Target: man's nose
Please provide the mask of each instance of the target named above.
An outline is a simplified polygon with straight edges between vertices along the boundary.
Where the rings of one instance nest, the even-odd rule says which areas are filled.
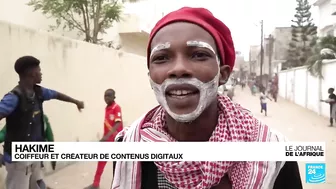
[[[169,78],[191,78],[192,76],[191,64],[186,58],[182,56],[178,56],[174,61],[172,68],[168,71],[168,74]]]

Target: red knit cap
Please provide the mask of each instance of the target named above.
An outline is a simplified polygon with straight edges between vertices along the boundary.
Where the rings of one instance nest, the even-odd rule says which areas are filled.
[[[210,33],[213,37],[216,43],[219,56],[221,63],[230,66],[232,72],[235,62],[235,51],[234,46],[229,28],[222,22],[215,17],[213,15],[209,10],[202,8],[198,8],[184,7],[172,12],[163,17],[161,20],[159,20],[151,32],[149,41],[147,49],[147,65],[149,65],[149,59],[151,51],[151,44],[152,40],[158,31],[165,26],[172,23],[179,22],[186,22],[193,23],[198,25]]]

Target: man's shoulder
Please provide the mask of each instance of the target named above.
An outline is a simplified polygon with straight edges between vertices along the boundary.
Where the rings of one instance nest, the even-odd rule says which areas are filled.
[[[117,103],[115,103],[115,107],[120,108],[120,105]]]
[[[13,95],[21,95],[22,94],[22,90],[20,86],[18,85],[16,86],[6,94]]]
[[[34,86],[34,89],[39,91],[42,92],[49,91],[52,90],[46,87],[44,87],[40,85],[35,84],[37,85]]]
[[[121,111],[121,106],[120,108],[119,104],[115,103],[111,106],[110,110],[113,111]]]
[[[259,134],[257,138],[257,142],[284,142],[288,141],[287,137],[277,130],[272,127],[269,126],[265,124],[260,121],[258,122],[261,124],[258,124],[259,128],[258,127],[259,133]]]
[[[121,110],[121,106],[117,103],[115,102],[111,107],[111,109],[116,110]]]
[[[267,125],[259,119],[254,116],[251,111],[248,110],[242,107],[241,107],[239,112],[243,113],[243,121],[247,122],[249,124],[242,124],[245,128],[243,129],[247,129],[251,132],[248,133],[252,135],[251,136],[250,140],[252,141],[261,142],[282,142],[287,141],[287,139],[283,134],[272,127],[271,127]]]
[[[330,94],[329,97],[329,98],[336,99],[336,94],[332,93],[334,94]]]
[[[128,127],[124,127],[122,131],[118,133],[116,137],[115,136],[115,141],[120,142],[135,142],[133,141],[132,141],[132,137],[137,130],[138,130],[140,126],[141,128],[141,124],[144,119],[146,115],[143,115],[136,120]]]
[[[8,93],[3,96],[2,100],[8,101],[9,99],[9,101],[16,100],[20,99],[20,97],[22,94],[23,93],[19,90],[14,90],[14,89],[8,92]]]
[[[134,136],[135,133],[138,132],[145,122],[150,121],[152,121],[159,113],[162,109],[163,108],[159,105],[149,111],[145,113],[137,119],[128,127],[124,127],[123,131],[119,132],[119,133],[116,137],[116,142],[121,136],[123,139],[123,141],[130,142],[134,142],[132,137],[130,136]]]

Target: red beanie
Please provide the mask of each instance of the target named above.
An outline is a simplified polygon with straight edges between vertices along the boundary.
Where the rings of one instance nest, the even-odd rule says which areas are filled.
[[[216,43],[221,63],[230,66],[232,72],[235,62],[235,51],[234,46],[229,28],[222,22],[215,17],[213,15],[209,10],[202,8],[196,8],[184,7],[180,9],[172,12],[163,17],[161,20],[159,20],[151,32],[149,41],[147,49],[147,65],[149,65],[149,59],[151,51],[151,44],[152,40],[158,31],[165,26],[172,23],[179,22],[187,22],[192,23],[198,25],[204,29],[212,35]]]

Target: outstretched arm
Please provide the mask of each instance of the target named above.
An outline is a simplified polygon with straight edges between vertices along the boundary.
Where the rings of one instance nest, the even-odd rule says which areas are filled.
[[[58,92],[57,91],[45,88],[42,87],[42,92],[44,100],[48,100],[55,99],[66,102],[72,103],[76,105],[79,110],[83,109],[84,107],[84,103],[81,101],[75,99],[62,93]]]
[[[74,104],[78,104],[79,102],[79,100],[77,100],[71,97],[59,92],[57,92],[56,100],[57,99],[65,102],[69,102]]]
[[[327,98],[329,99],[323,100],[323,99],[319,101],[327,103],[332,103],[336,101],[333,99]]]

